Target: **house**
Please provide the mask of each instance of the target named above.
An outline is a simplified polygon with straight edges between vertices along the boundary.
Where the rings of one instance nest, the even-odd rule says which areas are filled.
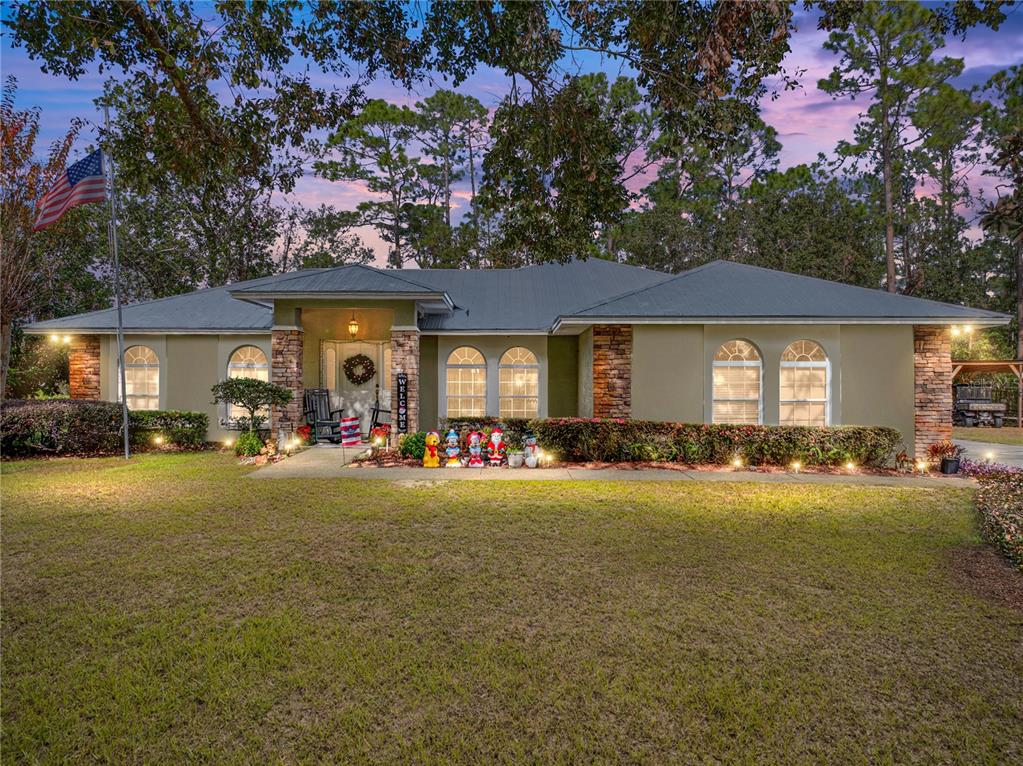
[[[302,391],[308,387],[327,388],[348,415],[359,415],[365,428],[374,402],[397,412],[401,373],[410,431],[436,427],[440,417],[616,417],[705,423],[824,424],[888,425],[899,429],[916,454],[951,432],[951,327],[1005,325],[1009,316],[719,260],[676,275],[595,259],[504,270],[385,270],[359,265],[287,273],[124,307],[128,402],[132,408],[201,410],[211,417],[210,439],[225,438],[238,413],[211,403],[210,385],[229,375],[268,379],[296,391],[292,403],[273,414],[273,428],[293,429],[302,419]],[[104,310],[31,324],[25,330],[70,343],[72,397],[114,400],[118,396],[115,311]],[[370,360],[354,371],[344,364],[358,354]]]

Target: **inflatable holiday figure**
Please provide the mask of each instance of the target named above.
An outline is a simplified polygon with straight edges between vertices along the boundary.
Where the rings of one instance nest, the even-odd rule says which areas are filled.
[[[506,452],[506,446],[503,440],[503,430],[499,427],[495,427],[491,432],[487,448],[490,466],[495,467],[501,466],[505,460]]]
[[[425,438],[425,448],[423,460],[423,467],[428,468],[435,468],[439,467],[439,462],[438,447],[440,443],[440,439],[439,434],[435,431],[429,431]]]
[[[469,432],[468,439],[468,446],[469,456],[468,467],[483,467],[483,461],[482,455],[483,449],[483,434],[477,431]]]
[[[539,465],[540,451],[535,434],[531,430],[527,430],[524,435],[524,447],[523,449],[525,465],[529,468],[535,468]]]
[[[445,453],[447,457],[446,468],[461,468],[461,450],[459,444],[459,438],[458,434],[454,429],[450,429],[445,438],[446,442]]]

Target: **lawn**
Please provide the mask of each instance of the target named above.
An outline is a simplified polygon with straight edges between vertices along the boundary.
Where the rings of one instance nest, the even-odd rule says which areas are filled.
[[[980,427],[967,428],[963,427],[953,427],[953,438],[1002,444],[1023,446],[1023,428],[1004,426],[1002,428]]]
[[[2,756],[4,762],[221,763],[299,762],[398,763],[1006,763],[1023,761],[1023,613],[988,594],[962,564],[988,554],[979,546],[969,491],[754,484],[474,482],[405,485],[359,480],[253,481],[226,455],[205,455],[3,464]],[[1016,576],[996,561],[986,579]]]

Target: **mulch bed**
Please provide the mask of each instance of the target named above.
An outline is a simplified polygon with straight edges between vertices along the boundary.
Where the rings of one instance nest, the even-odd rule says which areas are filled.
[[[990,545],[980,545],[970,544],[956,547],[949,552],[947,562],[952,578],[968,591],[980,597],[1023,612],[1023,572],[1017,570]]]

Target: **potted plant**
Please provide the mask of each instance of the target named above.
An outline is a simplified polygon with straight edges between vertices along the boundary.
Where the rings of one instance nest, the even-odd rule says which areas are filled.
[[[520,449],[513,449],[508,452],[508,463],[510,468],[521,468],[524,462],[524,452]]]
[[[931,462],[940,462],[940,470],[942,474],[952,475],[958,473],[962,456],[964,453],[964,449],[948,440],[944,440],[931,444],[928,448],[927,452]]]

